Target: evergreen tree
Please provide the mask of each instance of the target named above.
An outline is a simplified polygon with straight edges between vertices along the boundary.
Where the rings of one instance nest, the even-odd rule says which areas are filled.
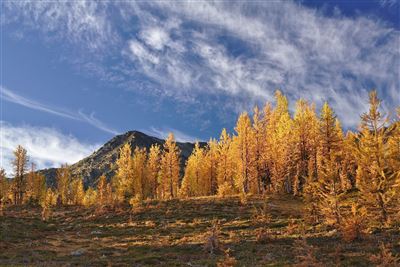
[[[70,188],[71,176],[69,167],[66,163],[65,165],[63,165],[58,169],[57,170],[56,174],[57,188],[59,200],[59,204],[65,205],[69,204]]]
[[[240,115],[236,125],[235,130],[237,134],[233,139],[233,148],[236,167],[235,183],[240,192],[246,194],[250,192],[252,193],[256,193],[259,191],[256,170],[256,165],[254,149],[254,132],[252,126],[251,121],[247,113],[245,112]]]
[[[132,162],[132,155],[131,148],[130,144],[126,143],[120,150],[119,157],[116,163],[117,167],[116,175],[113,180],[113,184],[116,195],[117,201],[124,201],[125,197],[129,196],[133,193],[132,190],[132,184],[134,177]]]
[[[8,183],[6,179],[6,173],[4,169],[2,168],[0,168],[0,217],[1,215],[2,217],[5,204],[7,198],[8,188]]]
[[[180,169],[180,151],[175,142],[174,136],[171,132],[167,138],[164,145],[164,149],[162,154],[161,165],[160,177],[161,189],[161,199],[168,199],[177,197],[177,193],[179,185]]]
[[[19,144],[14,152],[14,156],[15,158],[12,162],[12,163],[14,170],[14,175],[13,192],[14,204],[18,205],[22,204],[25,191],[26,187],[25,189],[26,183],[25,176],[27,169],[27,164],[28,162],[27,151],[21,146]]]
[[[279,90],[275,92],[276,106],[272,112],[268,126],[268,137],[267,141],[269,148],[269,152],[272,156],[271,183],[275,191],[284,191],[288,193],[292,192],[291,170],[289,169],[287,164],[290,156],[290,142],[287,141],[291,139],[292,125],[292,120],[291,120],[288,108],[288,100]]]
[[[205,195],[215,195],[217,192],[217,176],[218,154],[218,145],[216,140],[212,139],[209,140],[207,148],[204,151],[204,165],[205,171],[204,169],[205,174],[204,174],[208,180],[208,182],[204,183],[208,186],[205,189]]]
[[[159,189],[159,180],[158,182],[160,170],[161,156],[161,152],[160,147],[159,145],[155,145],[153,144],[150,148],[147,164],[147,173],[148,192],[147,196],[154,198],[159,198],[160,194]]]
[[[297,195],[301,193],[306,182],[309,176],[309,171],[310,161],[313,160],[314,151],[316,150],[316,145],[314,141],[315,129],[317,124],[317,120],[313,106],[310,106],[305,100],[301,99],[296,103],[296,109],[294,117],[292,143],[293,141],[292,152],[292,162],[289,163],[293,166],[294,170],[293,193]]]
[[[216,172],[217,177],[218,189],[218,196],[232,195],[235,191],[234,172],[234,166],[232,152],[232,140],[230,136],[227,132],[225,128],[222,131],[218,145],[218,160]]]
[[[83,184],[83,180],[78,178],[74,178],[70,183],[70,200],[72,205],[82,205],[85,193]]]
[[[109,204],[110,196],[109,197],[108,186],[107,179],[105,175],[101,175],[97,184],[98,199],[98,203],[96,203],[100,206],[103,206]]]
[[[207,187],[209,187],[209,180],[206,174],[204,164],[204,160],[205,156],[204,154],[204,150],[200,147],[198,142],[196,142],[194,149],[192,153],[189,157],[186,164],[185,173],[182,181],[182,185],[180,191],[180,195],[184,197],[189,197],[206,195],[207,191]]]
[[[357,185],[361,192],[361,198],[371,218],[379,218],[379,224],[386,224],[389,220],[390,214],[395,204],[396,188],[396,182],[398,182],[398,169],[396,170],[391,162],[393,155],[388,151],[391,151],[391,127],[387,127],[388,118],[379,111],[381,102],[378,98],[376,91],[371,91],[369,95],[369,111],[361,116],[361,132],[357,141],[357,151],[356,155],[358,167],[357,172]]]
[[[26,183],[27,185],[26,189],[27,199],[30,201],[34,201],[35,203],[39,203],[42,198],[44,197],[46,190],[46,183],[44,175],[42,175],[36,172],[34,163],[31,163],[31,169],[28,175],[27,174],[27,179]]]
[[[133,189],[132,187],[133,194],[137,200],[143,200],[145,195],[146,175],[146,167],[147,155],[146,150],[147,149],[143,148],[136,147],[134,151],[134,155],[132,159],[133,177]]]
[[[265,184],[266,176],[265,177],[266,169],[265,154],[264,150],[265,148],[264,144],[266,139],[266,126],[265,119],[262,115],[258,107],[256,106],[253,111],[254,111],[253,118],[254,143],[254,147],[255,169],[255,177],[257,184],[257,193],[260,194],[264,192],[265,188]]]

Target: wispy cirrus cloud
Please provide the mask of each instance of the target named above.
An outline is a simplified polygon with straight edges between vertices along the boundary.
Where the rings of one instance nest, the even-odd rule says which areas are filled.
[[[108,126],[103,122],[96,118],[94,112],[88,115],[81,110],[76,113],[65,109],[56,108],[49,105],[44,104],[32,99],[27,98],[16,93],[0,85],[0,98],[12,103],[16,104],[32,109],[44,112],[61,117],[78,121],[86,122],[87,123],[102,131],[113,134],[114,135],[120,133],[113,129]]]
[[[106,61],[96,61],[89,57],[79,63],[89,67],[87,71],[92,71],[117,87],[133,90],[143,90],[149,94],[162,95],[172,98],[181,103],[195,103],[197,109],[205,109],[222,116],[235,116],[239,109],[249,109],[253,104],[272,100],[275,89],[280,88],[292,101],[303,96],[319,105],[328,100],[343,121],[344,126],[355,127],[361,114],[366,108],[367,92],[376,87],[389,111],[399,104],[400,72],[400,32],[390,25],[374,17],[368,17],[361,14],[351,17],[342,16],[339,12],[329,16],[318,10],[309,8],[292,1],[243,2],[213,1],[160,1],[104,2],[84,1],[72,2],[67,5],[62,2],[33,2],[25,1],[6,4],[6,18],[19,18],[27,24],[44,32],[45,37],[54,30],[63,39],[78,47],[90,47],[90,51],[106,48],[101,53],[102,57],[118,58],[117,63],[110,64]],[[197,101],[198,96],[211,96],[219,95],[223,101],[212,103]],[[383,1],[385,5],[392,1]]]
[[[0,161],[1,165],[6,171],[8,176],[11,176],[13,171],[12,169],[11,162],[14,157],[13,152],[18,145],[23,145],[27,150],[30,161],[35,163],[38,169],[53,167],[58,167],[62,164],[73,164],[94,152],[101,145],[97,144],[90,144],[78,141],[76,138],[70,135],[66,135],[52,128],[44,127],[36,127],[29,125],[22,125],[16,126],[0,120],[0,125],[1,129],[0,134],[0,148],[2,152]]]
[[[152,126],[149,130],[143,130],[143,132],[152,136],[155,136],[162,139],[166,139],[170,133],[173,133],[176,140],[180,142],[188,142],[203,141],[196,137],[187,134],[179,130],[172,128],[167,128],[169,127],[160,128]]]

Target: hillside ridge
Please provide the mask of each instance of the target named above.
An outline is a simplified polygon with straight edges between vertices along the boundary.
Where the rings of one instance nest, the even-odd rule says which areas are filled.
[[[124,144],[129,143],[133,151],[136,146],[149,150],[152,144],[157,144],[163,147],[165,140],[152,136],[151,136],[139,131],[132,130],[115,136],[90,155],[71,165],[70,168],[72,176],[76,178],[82,178],[84,183],[85,187],[96,185],[98,179],[101,175],[105,175],[109,180],[115,173],[116,168],[115,163],[119,155],[119,150]],[[182,168],[194,148],[195,143],[185,142],[175,142],[181,151],[181,166]],[[54,186],[56,176],[57,168],[41,169],[38,172],[46,176],[46,183],[50,186]],[[203,147],[207,144],[204,142],[199,143]]]

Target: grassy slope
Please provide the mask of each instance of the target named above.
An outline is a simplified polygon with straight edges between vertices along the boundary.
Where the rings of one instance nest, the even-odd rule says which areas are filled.
[[[287,197],[272,197],[269,203],[272,220],[268,223],[253,219],[255,206],[261,207],[262,203],[261,199],[252,199],[244,206],[240,205],[238,198],[218,199],[210,197],[187,200],[174,200],[162,202],[152,201],[145,203],[144,207],[136,209],[132,216],[128,211],[128,206],[112,212],[94,215],[94,210],[75,207],[61,208],[55,211],[52,219],[48,222],[41,222],[39,208],[9,208],[4,217],[0,217],[0,265],[42,265],[58,266],[68,263],[75,265],[103,266],[107,265],[118,266],[214,266],[219,259],[223,258],[223,253],[212,255],[204,251],[203,246],[213,220],[220,220],[220,231],[219,237],[223,247],[231,249],[240,266],[287,266],[296,262],[295,254],[296,250],[294,242],[302,231],[296,225],[300,225],[302,205],[301,200],[286,196]],[[391,245],[398,253],[400,249],[399,239],[400,235],[399,229],[390,229],[372,234],[359,241],[349,244],[343,243],[334,231],[322,229],[307,229],[307,241],[316,247],[318,259],[328,266],[332,266],[338,263],[343,266],[370,266],[369,255],[377,252],[380,240]],[[266,227],[272,232],[271,238],[265,242],[257,241],[257,231]],[[80,256],[70,256],[72,252],[81,249],[84,253]]]

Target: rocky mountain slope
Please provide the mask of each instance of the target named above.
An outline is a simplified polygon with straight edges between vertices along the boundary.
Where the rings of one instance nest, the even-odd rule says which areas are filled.
[[[144,147],[148,150],[152,144],[159,144],[162,148],[165,141],[161,139],[147,135],[138,131],[129,131],[124,134],[116,136],[109,141],[99,149],[89,156],[70,166],[71,172],[73,177],[81,177],[84,181],[85,186],[91,186],[96,184],[99,177],[104,174],[110,179],[114,174],[116,169],[116,165],[115,163],[119,155],[119,150],[125,143],[129,143],[133,151],[136,146],[143,148]],[[181,166],[183,167],[187,159],[190,155],[194,147],[194,143],[185,143],[177,142],[177,145],[181,151]],[[38,171],[46,176],[47,185],[54,185],[57,168],[51,168]],[[205,146],[205,143],[201,143],[200,146]]]

